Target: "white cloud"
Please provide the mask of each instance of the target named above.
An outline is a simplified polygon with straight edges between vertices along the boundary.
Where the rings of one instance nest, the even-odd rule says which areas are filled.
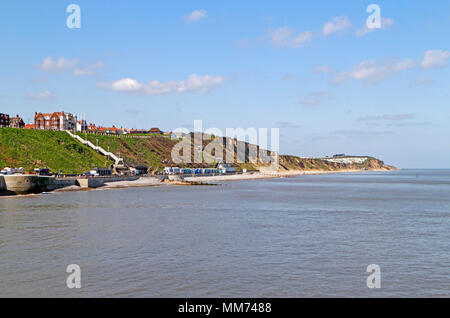
[[[292,28],[288,27],[282,27],[268,33],[272,44],[273,45],[280,48],[284,47],[288,44],[289,40],[289,39],[292,35],[293,32]]]
[[[352,79],[355,80],[365,81],[371,83],[378,82],[397,72],[412,69],[416,63],[410,59],[406,59],[398,62],[394,61],[385,62],[381,64],[373,60],[364,61],[355,66],[352,70],[338,73],[333,81],[336,83],[342,83]]]
[[[43,91],[45,92],[35,93],[31,93],[27,96],[31,99],[34,100],[46,101],[54,99],[54,97],[51,92],[47,91]]]
[[[415,65],[416,63],[411,59],[406,59],[392,65],[391,70],[395,72],[400,71],[412,69]]]
[[[110,84],[104,83],[99,83],[98,86],[109,90],[123,92],[135,92],[141,90],[143,86],[142,84],[135,80],[130,78],[126,78],[119,80],[115,81]]]
[[[421,67],[424,68],[442,68],[446,67],[446,61],[450,56],[450,52],[441,50],[429,50],[425,52],[424,57],[421,63]]]
[[[40,66],[40,69],[44,71],[53,72],[61,72],[76,67],[78,61],[77,59],[69,60],[68,60],[63,57],[58,58],[60,59],[54,60],[49,56],[44,59],[44,60]]]
[[[194,10],[194,11],[190,13],[190,14],[186,16],[186,20],[190,21],[188,22],[193,22],[201,19],[207,17],[208,12],[205,10]]]
[[[309,43],[312,41],[313,37],[313,33],[310,31],[306,31],[294,36],[291,40],[291,46],[294,48],[298,48],[302,46],[307,43]]]
[[[446,67],[446,63],[450,56],[450,52],[441,50],[429,50],[424,53],[424,57],[422,61],[415,61],[411,59],[405,59],[400,61],[392,60],[386,60],[382,62],[378,62],[374,60],[370,60],[364,61],[355,66],[352,70],[339,72],[338,71],[334,78],[334,82],[338,84],[346,82],[353,79],[363,81],[370,83],[375,83],[380,81],[395,73],[411,69],[417,66],[427,69],[432,68],[442,68]],[[410,82],[417,85],[428,84],[434,83],[431,80],[425,77],[420,77]]]
[[[381,29],[384,30],[388,29],[394,25],[395,23],[395,21],[393,19],[389,18],[382,18],[381,21]],[[364,26],[360,29],[356,31],[356,35],[359,36],[363,36],[375,31],[379,29],[373,28],[368,28],[366,23]]]
[[[305,31],[298,33],[295,32],[294,29],[288,26],[284,26],[278,28],[274,30],[269,31],[268,37],[273,47],[280,48],[300,48],[311,42],[315,37],[320,37],[321,33],[314,31]],[[341,17],[336,17],[334,18],[323,26],[322,35],[325,37],[337,32],[346,30],[352,25],[348,17],[343,16]]]
[[[294,34],[294,30],[292,28],[285,26],[269,32],[269,37],[272,45],[278,48],[299,48],[306,44],[311,42],[313,38],[313,32],[309,31],[306,31],[298,34]]]
[[[346,30],[347,29],[351,26],[351,23],[348,17],[344,16],[340,16],[342,17],[336,17],[334,18],[330,21],[325,24],[322,31],[323,36],[328,36],[334,33]]]
[[[97,70],[103,68],[104,64],[102,61],[98,61],[98,62],[92,65],[84,67],[78,67],[78,59],[69,60],[63,57],[54,60],[49,56],[44,59],[39,68],[43,71],[52,72],[64,72],[70,70],[72,70],[73,75],[78,76],[92,75],[96,73]]]
[[[95,75],[96,71],[102,68],[103,68],[104,64],[102,61],[99,61],[93,65],[88,66],[83,68],[77,68],[73,70],[73,74],[77,76]]]
[[[143,84],[134,79],[128,78],[123,79],[110,83],[98,83],[97,87],[113,91],[121,92],[138,93],[148,95],[175,94],[190,92],[206,93],[223,83],[228,79],[220,76],[203,75],[203,76],[192,74],[186,80],[162,82],[155,80],[151,81],[147,84]]]

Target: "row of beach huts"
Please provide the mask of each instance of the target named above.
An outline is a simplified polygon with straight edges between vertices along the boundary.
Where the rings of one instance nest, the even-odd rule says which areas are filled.
[[[164,168],[164,172],[162,172],[166,175],[206,175],[225,174],[236,173],[236,168],[229,164],[220,164],[215,168],[186,168],[172,167],[168,167]]]

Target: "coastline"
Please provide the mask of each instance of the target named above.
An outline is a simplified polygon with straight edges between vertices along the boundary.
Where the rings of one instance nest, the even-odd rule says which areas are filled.
[[[106,183],[102,186],[95,188],[81,188],[77,186],[69,186],[57,189],[50,192],[44,192],[42,194],[72,192],[85,191],[102,190],[121,189],[145,187],[168,186],[194,186],[217,185],[217,182],[227,182],[242,181],[289,178],[306,175],[316,175],[333,174],[346,173],[379,172],[387,172],[391,170],[381,169],[361,170],[353,169],[349,169],[345,170],[325,171],[322,170],[296,171],[288,171],[269,173],[253,173],[230,175],[200,176],[189,176],[185,177],[180,181],[175,181],[163,180],[159,178],[151,176],[142,177],[136,180],[130,181],[119,181]],[[26,195],[22,195],[2,196],[2,198],[15,197],[25,197],[38,194],[28,194]]]
[[[333,171],[315,170],[304,171],[300,170],[296,171],[288,171],[269,173],[259,173],[249,174],[229,175],[208,176],[198,177],[185,177],[184,180],[190,182],[192,181],[203,182],[231,181],[253,180],[266,179],[276,179],[293,177],[305,175],[319,175],[328,174],[351,173],[358,173],[371,171],[374,172],[386,172],[391,170],[378,169],[366,170],[350,169],[347,170],[337,170]]]

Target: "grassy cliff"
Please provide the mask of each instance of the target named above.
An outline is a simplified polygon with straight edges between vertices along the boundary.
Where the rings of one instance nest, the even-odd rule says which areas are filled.
[[[27,171],[31,171],[36,167],[48,167],[54,172],[61,170],[65,173],[81,173],[95,167],[104,167],[113,163],[89,148],[76,141],[64,132],[26,130],[9,128],[2,128],[0,132],[0,167],[24,167]],[[171,166],[171,150],[178,141],[162,136],[157,135],[143,138],[134,138],[130,136],[107,136],[87,134],[80,134],[81,138],[86,138],[93,143],[122,157],[127,165],[134,166],[147,166],[154,171],[160,171],[166,166]],[[367,161],[357,164],[336,163],[318,159],[306,159],[293,156],[280,156],[279,160],[280,166],[280,171],[308,171],[315,170],[326,171],[359,170],[363,169],[372,170],[390,170],[394,168],[375,158],[367,157]],[[265,166],[261,164],[244,163],[235,165],[236,169],[258,170]],[[238,141],[232,140],[233,146],[237,152]],[[195,164],[194,167],[206,166],[206,164]],[[203,148],[207,146],[209,141],[203,142]],[[247,149],[254,146],[246,145]]]
[[[119,137],[90,134],[78,134],[84,139],[91,141],[94,145],[98,145],[104,149],[114,153],[124,159],[125,163],[132,166],[145,166],[149,167],[153,170],[162,171],[163,169],[171,159],[171,152],[173,147],[177,142],[170,139],[170,138],[157,135],[145,138],[136,138],[129,136],[123,136]]]
[[[91,142],[120,155],[124,159],[126,164],[133,165],[142,165],[150,167],[152,170],[161,171],[163,167],[171,165],[171,152],[173,147],[178,141],[162,136],[153,136],[145,138],[134,138],[130,136],[121,136],[121,137],[84,134],[80,134],[83,138],[87,138]],[[396,168],[387,165],[380,160],[367,156],[367,160],[358,164],[351,164],[335,163],[319,159],[306,159],[293,156],[288,156],[284,155],[279,157],[280,171],[309,171],[313,170],[326,171],[355,170],[367,169],[368,170],[391,170]],[[261,164],[245,163],[235,165],[236,169],[258,170],[266,165]],[[238,141],[233,140],[232,145],[237,153]],[[209,141],[203,141],[203,149],[209,144]],[[193,165],[194,167],[201,166],[206,166],[206,163]],[[251,145],[244,143],[247,150]],[[224,151],[223,158],[227,157]],[[225,138],[222,145],[226,144]]]
[[[82,173],[89,170],[94,167],[102,167],[109,166],[112,162],[88,147],[85,146],[71,138],[66,132],[46,131],[39,131],[9,128],[0,128],[0,168],[9,167],[24,167],[27,171],[31,171],[35,168],[49,168],[54,172],[62,171],[67,174]]]

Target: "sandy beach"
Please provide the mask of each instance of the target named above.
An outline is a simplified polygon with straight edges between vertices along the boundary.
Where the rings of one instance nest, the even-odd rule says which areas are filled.
[[[105,185],[101,187],[102,189],[109,188],[121,188],[138,187],[142,187],[155,186],[164,185],[164,183],[159,179],[155,177],[142,177],[137,180],[133,181],[121,181],[117,182],[105,183]]]
[[[254,180],[261,179],[265,179],[282,178],[299,176],[304,175],[312,175],[331,174],[353,172],[365,172],[361,170],[352,170],[332,171],[328,171],[312,170],[310,171],[288,171],[284,172],[264,173],[253,173],[233,175],[218,175],[214,176],[192,177],[185,177],[184,180],[190,182],[194,181],[199,182],[206,182],[229,181]]]
[[[194,176],[196,177],[188,176],[183,178],[183,182],[165,182],[155,177],[141,177],[140,179],[133,181],[123,181],[107,183],[101,189],[116,188],[142,187],[168,185],[187,185],[191,182],[195,185],[201,183],[205,183],[205,184],[217,182],[236,181],[251,180],[268,179],[285,178],[306,175],[316,175],[329,174],[346,173],[350,172],[352,173],[365,172],[361,170],[352,170],[330,171],[310,170],[312,171],[291,171],[271,173],[253,173],[230,175],[202,176]]]

